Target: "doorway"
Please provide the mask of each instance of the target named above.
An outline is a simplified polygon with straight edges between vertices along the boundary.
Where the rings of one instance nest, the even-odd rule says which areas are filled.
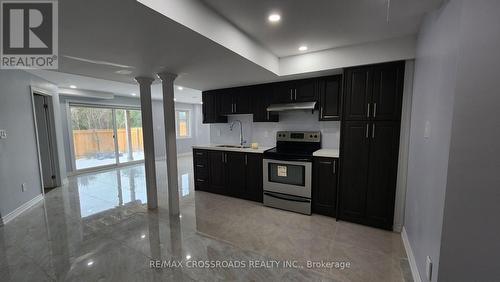
[[[134,108],[102,106],[79,104],[69,104],[70,116],[72,151],[74,170],[79,172],[135,163],[143,161],[144,157],[142,127],[141,110]]]
[[[43,183],[43,190],[49,190],[61,185],[61,180],[59,174],[57,146],[54,123],[54,118],[52,97],[41,93],[33,92],[33,102],[35,122],[35,127],[38,145],[38,149],[40,160],[41,171]]]

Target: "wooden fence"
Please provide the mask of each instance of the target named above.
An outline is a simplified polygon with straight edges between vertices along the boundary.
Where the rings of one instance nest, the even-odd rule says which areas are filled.
[[[100,129],[96,130],[73,130],[73,141],[76,158],[88,157],[93,156],[97,153],[114,153],[115,148],[112,129]],[[132,151],[143,151],[143,135],[142,128],[131,128],[131,135]],[[123,153],[128,152],[127,137],[126,129],[117,129],[118,144],[119,152]]]

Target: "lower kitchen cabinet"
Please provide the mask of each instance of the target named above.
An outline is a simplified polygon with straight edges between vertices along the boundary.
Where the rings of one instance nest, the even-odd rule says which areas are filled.
[[[193,154],[195,186],[195,190],[205,191],[255,201],[262,202],[262,155],[254,153],[235,152],[216,150],[206,150],[194,149]]]
[[[347,121],[343,123],[341,148],[342,162],[339,207],[339,218],[345,220],[376,227],[392,230],[394,210],[399,144],[400,123],[396,121]]]
[[[336,158],[315,157],[313,163],[313,177],[312,200],[312,212],[315,213],[335,217],[336,215],[337,190],[338,176],[338,159]]]

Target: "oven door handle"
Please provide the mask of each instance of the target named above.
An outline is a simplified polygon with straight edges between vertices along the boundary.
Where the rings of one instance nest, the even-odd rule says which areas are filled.
[[[277,195],[265,192],[264,191],[264,195],[265,195],[279,199],[284,200],[290,201],[299,202],[309,203],[311,201],[309,200],[293,199],[288,198],[284,197],[281,197]]]

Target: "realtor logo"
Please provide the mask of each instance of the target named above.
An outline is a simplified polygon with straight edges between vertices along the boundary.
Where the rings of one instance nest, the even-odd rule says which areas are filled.
[[[1,30],[1,39],[0,68],[5,69],[58,69],[58,33],[57,2],[53,1],[2,1],[1,4],[2,25]]]

